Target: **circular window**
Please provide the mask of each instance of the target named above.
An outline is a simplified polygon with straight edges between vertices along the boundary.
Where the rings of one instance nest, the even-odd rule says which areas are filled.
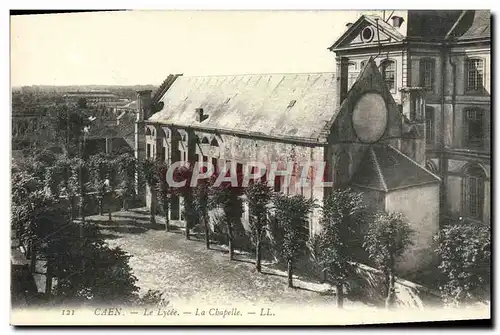
[[[367,27],[363,29],[361,33],[361,37],[364,42],[369,42],[373,39],[374,33],[372,28],[371,27]]]
[[[382,96],[376,93],[365,93],[357,102],[353,110],[352,117],[354,130],[357,136],[362,142],[369,143],[373,143],[379,140],[385,132],[387,123],[388,115],[387,107],[385,101]]]

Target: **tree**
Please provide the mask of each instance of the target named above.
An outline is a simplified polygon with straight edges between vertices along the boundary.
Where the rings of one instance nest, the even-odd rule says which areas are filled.
[[[79,98],[77,103],[78,107],[82,109],[86,109],[87,107],[87,99],[83,97],[82,97],[80,98]]]
[[[241,198],[244,192],[243,184],[243,176],[241,172],[236,172],[235,184],[230,181],[224,181],[220,183],[212,185],[209,190],[209,209],[221,208],[224,214],[222,222],[224,222],[227,234],[230,260],[234,260],[234,248],[233,244],[234,234],[234,228],[240,219],[243,212],[243,202]],[[220,173],[226,173],[226,176],[228,176],[229,171]],[[220,175],[216,177],[214,175],[214,180],[220,177]]]
[[[318,250],[315,251],[317,261],[322,267],[325,275],[329,277],[336,285],[337,307],[343,308],[344,287],[352,270],[352,263],[355,259],[355,250],[359,249],[362,243],[360,236],[360,227],[363,220],[364,207],[361,194],[353,192],[349,189],[335,189],[325,198],[323,206],[320,221],[322,229],[315,239]]]
[[[113,159],[107,155],[103,153],[99,153],[90,157],[89,163],[90,171],[90,183],[92,187],[96,192],[99,205],[99,215],[104,215],[104,200],[109,191],[110,185],[110,177],[112,173],[113,166]]]
[[[190,230],[195,227],[198,222],[198,214],[196,210],[195,198],[194,193],[194,187],[191,187],[191,180],[193,175],[193,171],[194,167],[191,165],[187,165],[176,168],[173,174],[173,178],[174,182],[185,182],[183,186],[173,188],[172,193],[183,198],[183,208],[182,213],[184,217],[186,222],[185,235],[186,239],[190,239]]]
[[[121,154],[117,159],[117,166],[120,183],[119,184],[120,191],[119,193],[122,199],[123,210],[128,211],[129,201],[135,197],[136,174],[137,168],[136,160],[134,157],[127,154]]]
[[[167,179],[167,172],[169,168],[168,164],[164,162],[160,162],[158,166],[158,183],[157,190],[159,198],[161,202],[165,218],[165,228],[167,232],[170,230],[169,219],[169,210],[171,198],[171,194],[172,192],[169,186]]]
[[[150,191],[150,222],[152,225],[156,225],[156,221],[155,217],[156,213],[157,191],[158,177],[157,165],[155,161],[146,159],[141,162],[143,176]]]
[[[249,220],[251,239],[255,247],[256,262],[255,263],[257,272],[261,272],[261,246],[266,233],[269,220],[269,208],[272,196],[272,190],[266,184],[258,182],[259,183],[252,183],[246,188],[245,192],[249,209]]]
[[[395,300],[395,291],[396,261],[412,244],[411,236],[413,232],[407,219],[402,213],[388,213],[382,212],[375,215],[373,219],[369,221],[368,228],[365,235],[364,247],[367,251],[371,260],[375,263],[384,274],[386,291],[385,293],[386,299],[386,308],[393,307]]]
[[[206,248],[210,250],[210,232],[208,215],[209,201],[209,188],[212,181],[207,178],[198,181],[197,186],[193,189],[194,199],[194,203],[195,209],[198,214],[199,219],[203,224],[205,232],[205,240]]]
[[[89,175],[89,167],[88,163],[84,160],[80,158],[73,158],[71,161],[71,169],[70,188],[77,189],[79,197],[79,216],[83,222],[85,219],[85,210],[87,191],[87,187],[90,180]]]
[[[278,234],[282,237],[282,241],[273,247],[279,248],[278,252],[286,262],[288,271],[288,286],[293,288],[293,267],[294,263],[300,256],[304,254],[308,237],[308,229],[309,215],[312,211],[315,205],[314,199],[308,199],[301,195],[287,196],[280,193],[275,195],[273,200],[274,208],[274,219],[276,223],[275,231],[279,231]]]
[[[55,108],[49,117],[52,127],[52,131],[56,138],[56,140],[66,153],[67,157],[79,156],[86,127],[90,126],[90,121],[86,112],[82,110],[77,110],[64,105]]]
[[[460,218],[452,221],[444,225],[436,237],[436,241],[439,243],[436,251],[440,258],[440,263],[438,267],[441,273],[440,284],[440,289],[444,302],[458,305],[490,300],[491,260],[491,226],[487,224],[470,221]]]

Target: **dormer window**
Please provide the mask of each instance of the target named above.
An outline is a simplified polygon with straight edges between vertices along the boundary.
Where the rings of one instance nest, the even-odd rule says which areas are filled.
[[[374,32],[372,27],[365,27],[361,32],[361,38],[363,42],[367,43],[372,41],[374,36]]]
[[[203,137],[202,141],[200,142],[203,144],[209,144],[209,141],[207,137]]]

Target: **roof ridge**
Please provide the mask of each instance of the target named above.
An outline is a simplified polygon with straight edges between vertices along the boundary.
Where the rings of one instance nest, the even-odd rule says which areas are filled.
[[[275,72],[263,73],[255,73],[233,74],[224,74],[202,75],[184,75],[179,78],[193,78],[214,77],[227,77],[248,76],[253,76],[274,75],[301,75],[322,74],[334,74],[337,72],[331,71],[320,71],[316,72],[279,72],[273,73]]]
[[[384,177],[379,163],[378,160],[378,159],[372,146],[370,146],[369,151],[370,149],[370,153],[368,153],[372,156],[373,162],[374,160],[376,170],[379,177],[381,181],[385,192],[389,191]]]

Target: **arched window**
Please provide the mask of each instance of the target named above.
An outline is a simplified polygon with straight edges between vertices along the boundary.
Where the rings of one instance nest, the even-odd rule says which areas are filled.
[[[434,88],[435,74],[435,60],[433,59],[424,59],[420,60],[420,86],[432,92]]]
[[[435,163],[429,160],[428,160],[425,165],[425,168],[429,171],[437,175],[438,175],[438,169]]]
[[[356,71],[357,69],[357,64],[355,62],[351,61],[349,61],[348,64],[348,72]]]
[[[435,128],[434,130],[435,124],[435,110],[434,108],[430,106],[426,106],[425,114],[426,130],[426,140],[427,144],[433,144],[435,141]]]
[[[219,144],[216,138],[214,137],[211,142],[210,145],[215,147],[219,147]]]
[[[363,70],[367,63],[367,61],[362,61],[360,64],[360,70]]]
[[[464,174],[462,186],[463,214],[465,217],[482,220],[483,216],[484,198],[484,186],[486,177],[482,168],[476,164],[468,167],[464,170]]]
[[[203,144],[209,144],[209,139],[207,137],[203,137],[202,141],[200,142]]]
[[[484,61],[479,58],[469,58],[465,60],[466,82],[466,90],[469,92],[478,92],[483,89],[484,81]]]
[[[384,60],[381,64],[381,72],[385,82],[387,86],[391,92],[395,92],[396,88],[396,65],[395,61],[389,60]]]
[[[482,109],[474,108],[464,110],[465,114],[464,117],[465,121],[464,128],[465,141],[465,146],[471,148],[480,148],[483,146],[485,134],[484,123],[484,113]]]
[[[151,131],[149,127],[146,127],[146,136],[151,136],[152,135]]]

